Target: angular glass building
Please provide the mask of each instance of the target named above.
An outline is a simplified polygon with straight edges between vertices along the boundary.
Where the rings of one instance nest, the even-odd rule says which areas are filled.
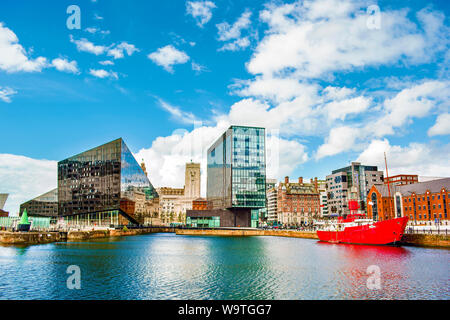
[[[120,138],[113,141],[58,162],[58,215],[64,218],[66,222],[72,225],[118,225],[142,223],[142,217],[137,211],[137,207],[143,207],[135,202],[137,198],[141,201],[148,201],[159,197],[157,192],[142,169],[139,165],[123,140]]]
[[[258,223],[258,209],[265,207],[266,197],[266,178],[265,129],[257,127],[231,126],[207,151],[207,194],[208,210],[202,212],[194,210],[187,212],[187,222],[192,226],[219,225],[223,227],[256,227]]]
[[[29,216],[38,217],[57,217],[58,213],[58,189],[56,188],[52,190],[43,194],[20,205],[20,217],[25,209],[26,209]]]

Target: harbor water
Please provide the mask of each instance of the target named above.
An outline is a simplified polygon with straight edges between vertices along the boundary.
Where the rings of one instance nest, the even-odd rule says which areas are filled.
[[[273,237],[244,237],[182,236],[169,233],[161,233],[81,242],[64,242],[22,247],[14,246],[0,246],[0,299],[446,299],[450,299],[449,274],[450,251],[445,249],[330,244],[308,239]],[[74,267],[79,269],[79,289],[68,287],[68,280]],[[373,281],[375,275],[379,281]]]

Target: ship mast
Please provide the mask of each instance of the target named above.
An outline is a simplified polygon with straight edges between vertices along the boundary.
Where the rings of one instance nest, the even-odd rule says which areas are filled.
[[[384,156],[386,169],[386,176],[388,189],[389,203],[389,216],[390,214],[391,218],[395,218],[391,215],[391,199],[390,186],[390,182],[388,173],[388,169],[386,157],[386,152],[384,152]]]

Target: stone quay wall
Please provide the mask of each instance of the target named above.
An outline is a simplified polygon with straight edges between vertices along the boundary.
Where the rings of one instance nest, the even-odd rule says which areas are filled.
[[[176,229],[176,235],[196,235],[219,236],[271,236],[290,237],[299,238],[318,239],[316,232],[301,231],[285,230],[269,230],[247,229]]]
[[[41,244],[61,241],[65,240],[64,234],[57,232],[16,232],[0,231],[0,244],[12,244],[17,245],[24,244],[22,245],[31,244]]]
[[[450,235],[428,234],[404,234],[402,238],[402,242],[406,245],[418,246],[431,247],[437,247],[450,248]]]
[[[0,231],[0,244],[25,245],[41,244],[54,242],[69,241],[78,241],[103,238],[135,235],[142,234],[169,232],[175,232],[174,228],[166,227],[151,227],[153,228],[131,229],[126,231],[118,229],[104,230],[89,230],[62,232],[18,232]]]
[[[73,241],[94,239],[112,237],[129,236],[142,234],[157,233],[161,233],[174,232],[174,228],[166,227],[155,227],[153,228],[129,229],[126,231],[119,229],[104,230],[82,231],[70,231],[67,236],[67,241]]]

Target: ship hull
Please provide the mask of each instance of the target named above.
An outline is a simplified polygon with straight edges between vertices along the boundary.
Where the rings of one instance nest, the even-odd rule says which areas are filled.
[[[376,222],[367,225],[346,227],[343,231],[317,231],[317,234],[320,241],[335,243],[363,244],[368,245],[383,245],[398,244],[401,240],[408,221],[408,217],[403,217],[399,218],[384,221]]]

